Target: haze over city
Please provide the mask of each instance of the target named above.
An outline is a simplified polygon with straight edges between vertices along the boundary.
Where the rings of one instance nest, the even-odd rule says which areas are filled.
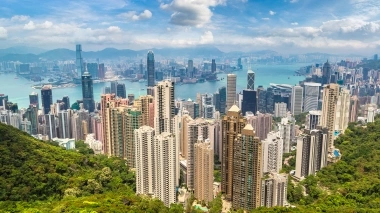
[[[341,0],[335,1],[289,0],[259,1],[243,0],[178,0],[136,1],[130,0],[58,1],[28,1],[2,0],[0,8],[0,46],[4,48],[23,45],[30,45],[48,50],[56,48],[72,48],[75,44],[80,43],[85,46],[87,50],[99,50],[108,47],[133,49],[138,50],[152,48],[179,47],[191,47],[199,45],[207,45],[214,46],[226,52],[235,51],[247,51],[269,49],[284,53],[324,52],[329,53],[351,53],[367,55],[371,55],[379,49],[380,41],[380,2],[376,0]]]

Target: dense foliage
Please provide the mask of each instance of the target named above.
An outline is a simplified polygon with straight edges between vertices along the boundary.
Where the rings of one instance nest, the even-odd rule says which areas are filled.
[[[135,195],[135,180],[134,173],[129,171],[124,160],[117,158],[111,158],[101,155],[93,155],[91,150],[82,142],[77,142],[78,150],[66,150],[53,143],[44,142],[33,138],[27,134],[12,127],[0,123],[0,212],[78,212],[84,210],[83,212],[129,212],[183,212],[183,206],[173,205],[170,209],[164,206],[161,201]]]

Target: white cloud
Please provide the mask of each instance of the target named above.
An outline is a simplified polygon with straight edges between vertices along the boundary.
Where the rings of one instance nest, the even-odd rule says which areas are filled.
[[[107,28],[108,32],[114,33],[118,33],[122,31],[120,28],[121,27],[115,26],[110,26],[109,28],[108,26],[108,30]]]
[[[14,22],[21,21],[19,22],[26,21],[30,18],[29,16],[21,15],[16,15],[12,17],[11,20],[12,21],[16,21]]]
[[[8,33],[7,29],[3,28],[5,27],[0,27],[0,39],[6,39],[8,35]]]
[[[130,11],[126,13],[123,13],[118,15],[119,17],[128,19],[133,21],[137,21],[142,20],[149,19],[153,16],[152,15],[151,11],[147,10],[145,10],[139,14],[138,15],[136,11]]]
[[[45,21],[45,22],[39,25],[38,26],[43,29],[48,29],[52,27],[53,25],[53,23],[49,21]]]
[[[173,12],[170,19],[170,23],[172,24],[184,26],[195,26],[200,27],[209,22],[213,14],[209,7],[215,7],[219,5],[224,5],[226,2],[226,0],[174,0],[168,4],[161,3],[160,8],[166,10]]]
[[[290,3],[296,3],[300,0],[290,0]]]
[[[270,13],[268,14],[272,16],[276,14],[277,13],[271,10],[268,12]]]
[[[265,17],[267,18],[262,18],[262,20],[267,21],[271,20],[270,19],[270,18]]]
[[[24,25],[24,29],[27,30],[34,30],[36,27],[33,21],[29,21],[28,23]]]
[[[209,44],[214,42],[214,40],[213,33],[211,31],[207,31],[201,36],[200,43],[201,44]]]
[[[298,22],[292,22],[291,25],[296,26],[298,26]]]

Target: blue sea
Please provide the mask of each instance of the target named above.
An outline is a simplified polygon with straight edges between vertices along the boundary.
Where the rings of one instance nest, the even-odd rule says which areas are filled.
[[[294,76],[295,72],[301,67],[308,65],[309,64],[290,64],[288,65],[256,65],[251,68],[255,73],[255,88],[257,88],[260,84],[266,88],[271,83],[294,85],[305,79],[303,76]],[[0,94],[8,95],[10,101],[18,104],[19,108],[29,107],[29,96],[33,91],[38,93],[40,96],[40,91],[32,88],[36,83],[20,77],[17,79],[16,74],[0,74]],[[224,78],[224,80],[212,82],[208,82],[193,84],[176,85],[175,90],[175,94],[176,98],[186,99],[190,98],[194,100],[197,93],[215,93],[219,87],[226,86],[226,74],[218,74],[218,78],[220,79]],[[53,103],[58,99],[62,99],[63,96],[69,96],[71,104],[78,100],[82,99],[82,95],[81,86],[66,88],[59,88],[53,89]],[[123,80],[119,83],[125,83],[127,92],[127,94],[134,94],[136,98],[141,95],[146,95],[146,82],[141,83],[137,82],[130,82],[126,80]],[[237,90],[238,92],[246,88],[247,80],[247,70],[245,69],[233,73],[237,75]],[[94,93],[95,101],[100,101],[100,96],[105,86],[109,86],[110,82],[100,83],[94,84]]]

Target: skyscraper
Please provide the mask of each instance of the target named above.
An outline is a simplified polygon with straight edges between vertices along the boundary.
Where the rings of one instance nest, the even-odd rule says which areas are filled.
[[[197,200],[208,202],[210,202],[214,199],[213,192],[213,185],[214,179],[213,175],[214,169],[214,153],[213,148],[211,144],[208,140],[203,140],[201,137],[194,146],[195,155],[194,162],[195,167],[194,168],[194,178],[195,176],[194,185],[194,195]]]
[[[247,124],[237,136],[236,140],[233,145],[233,150],[234,154],[233,159],[233,170],[232,168],[233,188],[232,207],[235,209],[242,209],[249,210],[260,207],[261,203],[261,187],[262,165],[262,144],[259,138],[255,136],[253,128],[250,124]]]
[[[283,145],[283,140],[280,136],[279,132],[270,132],[267,137],[263,142],[262,140],[263,154],[263,160],[262,158],[263,166],[263,171],[261,172],[265,173],[274,172],[279,173],[282,168]]]
[[[148,82],[148,87],[154,87],[155,85],[155,64],[154,55],[153,51],[150,50],[147,55],[147,64]]]
[[[98,69],[98,78],[100,79],[104,79],[105,77],[105,70],[106,72],[104,63],[100,63],[102,64],[99,64]]]
[[[304,108],[303,112],[307,112],[318,109],[318,105],[320,89],[321,85],[322,84],[318,83],[305,82],[304,85]]]
[[[38,110],[39,108],[39,104],[38,93],[34,92],[33,92],[29,95],[29,99],[30,105],[36,106]]]
[[[82,76],[84,72],[83,62],[82,53],[82,49],[81,44],[77,44],[76,47],[76,73],[78,77]]]
[[[216,64],[215,59],[212,59],[211,70],[212,73],[215,73],[216,71]]]
[[[46,132],[50,141],[51,140],[56,137],[57,137],[57,130],[56,125],[55,118],[54,114],[47,113],[49,114],[45,114],[44,118],[45,120]]]
[[[98,64],[96,63],[88,63],[86,64],[87,66],[87,70],[94,79],[97,79],[98,78],[99,68]]]
[[[220,112],[222,115],[226,113],[226,104],[227,96],[226,87],[222,87],[218,89],[218,98],[216,100],[216,105],[215,103],[216,110]]]
[[[329,153],[332,153],[334,148],[334,139],[335,125],[336,107],[338,99],[339,89],[339,85],[335,84],[329,84],[325,86],[324,86],[323,90],[322,105],[322,114],[320,123],[323,128],[327,128],[328,130],[328,147]]]
[[[154,100],[154,107],[155,111],[154,116],[155,123],[154,126],[156,135],[166,132],[170,133],[173,131],[172,124],[172,119],[175,115],[174,92],[174,83],[169,80],[165,80],[158,83],[154,88],[155,99]]]
[[[234,104],[235,106],[236,96],[236,75],[234,74],[228,74],[227,77],[227,94],[226,107],[226,111],[230,109]]]
[[[195,77],[193,75],[194,73],[193,60],[188,60],[187,75],[187,77],[191,78]]]
[[[247,89],[243,90],[242,110],[243,115],[244,115],[249,111],[253,113],[256,113],[257,111],[257,100],[256,91],[250,89]]]
[[[58,128],[58,137],[63,139],[68,138],[72,138],[71,131],[71,115],[70,111],[65,110],[63,111],[58,112],[58,123],[59,121]]]
[[[222,180],[221,189],[224,194],[225,192],[225,199],[232,201],[233,199],[233,192],[235,191],[233,188],[233,178],[234,174],[233,169],[234,153],[235,155],[234,147],[234,143],[236,139],[238,134],[241,134],[242,130],[246,126],[247,120],[243,116],[240,109],[234,104],[228,111],[226,117],[225,115],[222,121]]]
[[[255,74],[252,70],[248,70],[247,75],[247,89],[254,90]]]
[[[331,76],[332,73],[331,66],[328,61],[323,65],[322,81],[322,85],[329,84],[330,84]]]
[[[38,110],[36,106],[30,105],[27,109],[24,115],[24,116],[27,120],[31,122],[31,134],[35,135],[36,134],[38,133]]]
[[[117,97],[124,98],[126,98],[126,91],[125,84],[123,83],[118,83],[116,87],[116,91]]]
[[[353,95],[350,101],[350,117],[349,122],[356,122],[357,120],[359,107],[358,104],[358,97],[355,95],[354,97]]]
[[[70,100],[68,96],[64,96],[62,99],[62,101],[64,104],[64,110],[67,110],[71,108],[70,101]]]
[[[118,82],[116,81],[112,81],[111,84],[111,92],[110,90],[111,94],[115,94],[116,98],[117,96],[117,88]]]
[[[321,119],[321,111],[319,110],[312,110],[314,111],[309,111],[309,112],[306,117],[306,122],[305,129],[310,130],[316,129],[319,124],[319,123]]]
[[[93,112],[94,112],[95,106],[93,91],[93,81],[90,73],[89,72],[85,72],[82,76],[82,91],[83,103],[84,109],[88,110],[90,113]]]
[[[303,88],[300,86],[294,86],[292,89],[292,93],[291,97],[292,101],[291,100],[292,113],[294,116],[302,113],[303,101]]]
[[[50,111],[50,106],[53,102],[52,91],[52,86],[50,85],[44,85],[41,90],[41,98],[43,110],[44,114],[48,114]]]
[[[136,177],[136,194],[154,195],[155,191],[155,173],[156,175],[155,166],[156,161],[155,159],[154,128],[147,126],[143,126],[138,129],[134,130],[134,135],[136,143],[135,149]]]

